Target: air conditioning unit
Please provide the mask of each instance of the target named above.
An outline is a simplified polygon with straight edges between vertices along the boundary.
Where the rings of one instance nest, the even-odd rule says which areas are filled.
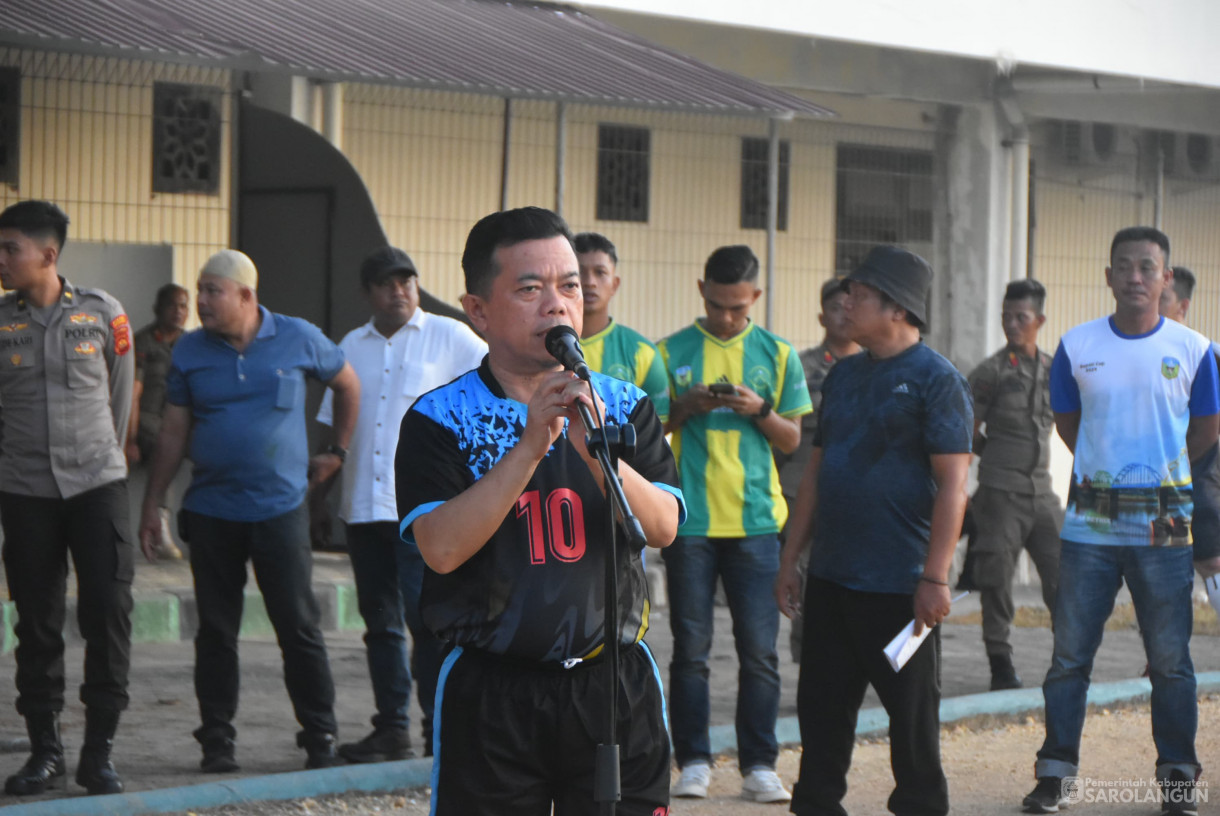
[[[1078,167],[1105,166],[1115,164],[1119,153],[1119,142],[1122,131],[1115,125],[1074,121],[1056,121],[1051,124],[1049,146],[1052,156],[1064,165]]]
[[[1202,134],[1162,133],[1160,143],[1164,162],[1164,172],[1167,177],[1201,181],[1220,181],[1220,138]]]

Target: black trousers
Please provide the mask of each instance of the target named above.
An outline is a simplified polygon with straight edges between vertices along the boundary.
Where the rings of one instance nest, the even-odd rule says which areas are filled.
[[[593,799],[597,746],[604,741],[606,663],[598,661],[564,670],[554,663],[547,667],[457,647],[449,652],[440,672],[434,722],[438,738],[433,768],[432,813],[441,816],[593,816],[602,811]],[[617,739],[620,749],[621,797],[614,809],[616,816],[652,816],[668,813],[670,776],[670,750],[659,671],[646,645],[623,646],[620,665]]]
[[[798,693],[798,715],[803,747],[799,779],[794,788],[791,811],[800,816],[846,816],[841,801],[846,791],[858,712],[868,685],[874,686],[890,719],[891,760],[896,786],[887,804],[894,814],[943,816],[949,812],[947,783],[941,766],[939,717],[940,689],[940,635],[938,626],[900,672],[894,672],[883,654],[883,648],[913,618],[913,598],[909,595],[859,592],[812,576],[808,579],[803,611],[805,625]]]
[[[189,544],[199,621],[195,642],[196,660],[194,677],[202,724],[196,735],[202,741],[215,736],[235,737],[232,721],[237,711],[240,680],[238,644],[247,575],[246,561],[250,561],[282,654],[285,684],[303,732],[335,734],[337,727],[333,711],[335,695],[325,644],[320,628],[320,611],[311,587],[312,559],[309,542],[307,511],[303,505],[286,514],[259,522],[237,522],[183,510],[183,534]]]
[[[0,492],[0,522],[4,531],[3,556],[10,596],[18,610],[16,658],[17,711],[23,716],[62,711],[65,699],[64,630],[68,552],[74,561],[78,590],[77,620],[86,645],[81,701],[89,708],[120,711],[126,708],[130,656],[133,562],[126,480],[119,480],[67,499],[39,498]]]

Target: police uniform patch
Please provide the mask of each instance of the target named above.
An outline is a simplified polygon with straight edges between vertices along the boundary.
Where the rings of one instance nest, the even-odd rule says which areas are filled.
[[[76,325],[95,324],[99,321],[96,316],[81,312],[83,313],[72,314],[68,318],[71,323]]]
[[[125,355],[131,348],[131,339],[130,328],[127,316],[123,314],[116,317],[109,323],[114,337],[114,353],[120,356]]]
[[[75,352],[82,355],[91,355],[97,353],[97,347],[92,343],[88,341],[82,341],[73,348]]]

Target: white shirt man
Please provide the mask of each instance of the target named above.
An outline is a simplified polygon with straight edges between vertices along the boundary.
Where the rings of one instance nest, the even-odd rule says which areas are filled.
[[[346,524],[348,549],[356,582],[359,609],[366,624],[365,642],[377,713],[371,718],[375,731],[359,742],[340,745],[339,752],[352,763],[399,760],[411,755],[407,715],[413,675],[423,716],[424,755],[431,755],[432,704],[440,662],[440,645],[420,622],[419,601],[424,565],[415,545],[399,539],[394,464],[402,418],[418,397],[480,365],[488,346],[464,323],[419,309],[418,275],[413,263],[404,251],[388,246],[371,254],[361,266],[361,280],[373,314],[369,322],[347,334],[339,344],[361,382],[363,396],[355,432],[344,468],[339,515]],[[331,423],[331,394],[327,392],[317,416],[319,423]],[[413,644],[408,668],[404,618]]]

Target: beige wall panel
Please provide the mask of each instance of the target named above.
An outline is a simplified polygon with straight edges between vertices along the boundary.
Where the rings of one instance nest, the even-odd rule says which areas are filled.
[[[365,181],[389,240],[409,252],[421,270],[424,286],[440,298],[455,304],[464,289],[459,261],[466,235],[475,221],[499,207],[503,100],[490,97],[355,85],[346,88],[344,152]]]
[[[623,286],[614,307],[617,318],[655,339],[679,329],[703,311],[695,283],[711,250],[730,243],[748,243],[765,263],[766,232],[740,229],[741,137],[766,137],[766,121],[570,105],[567,110],[565,214],[574,231],[593,230],[606,234],[619,248]],[[390,240],[410,252],[423,272],[425,286],[441,298],[455,303],[463,288],[459,257],[470,225],[499,206],[503,99],[349,84],[346,91],[344,151],[364,179]],[[791,141],[789,228],[777,236],[775,330],[801,347],[820,341],[817,297],[822,282],[833,274],[835,233],[835,146],[838,141],[931,149],[933,134],[810,121],[783,123],[780,137]],[[595,214],[598,123],[648,127],[651,132],[649,223],[597,221]],[[554,206],[555,106],[547,102],[515,101],[508,197],[510,206]],[[766,314],[762,299],[753,312],[760,323]]]
[[[508,201],[509,207],[536,206],[555,209],[556,104],[519,99],[513,103]]]
[[[209,85],[226,91],[230,80],[225,71],[124,60],[85,57],[0,48],[0,65],[19,67],[22,74],[21,147],[20,179],[16,189],[0,189],[0,207],[27,198],[47,198],[59,204],[71,217],[70,239],[105,242],[166,243],[174,245],[174,280],[193,288],[198,269],[209,254],[229,244],[229,177],[223,172],[217,195],[155,194],[151,191],[152,83],[162,81]],[[227,94],[221,102],[222,128],[221,167],[229,166],[230,141]]]
[[[1171,181],[1166,183],[1166,202],[1163,221],[1164,230],[1171,240],[1171,264],[1187,266],[1195,273],[1197,284],[1188,314],[1188,324],[1210,338],[1220,340],[1220,182],[1201,182]]]
[[[1145,222],[1144,209],[1132,179],[1126,175],[1091,180],[1087,185],[1065,175],[1058,177],[1038,177],[1036,184],[1036,230],[1033,275],[1046,285],[1048,293],[1047,308],[1048,321],[1040,335],[1040,344],[1049,349],[1056,347],[1062,334],[1070,327],[1113,312],[1113,298],[1105,283],[1104,271],[1107,265],[1109,244],[1117,229]]]

